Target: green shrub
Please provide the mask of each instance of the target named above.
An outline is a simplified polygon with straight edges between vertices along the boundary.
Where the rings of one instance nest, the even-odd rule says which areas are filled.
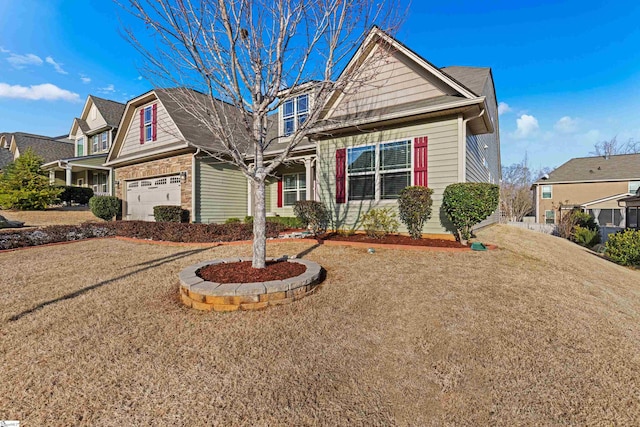
[[[498,208],[499,198],[499,186],[486,183],[457,183],[446,186],[443,196],[443,209],[452,223],[456,230],[460,240],[468,240],[471,236],[472,227],[484,220]]]
[[[36,155],[30,147],[19,157],[16,160],[5,167],[0,175],[0,207],[7,209],[32,210],[43,210],[56,201],[62,190],[59,188],[49,185],[49,178],[41,168],[44,159]]]
[[[97,217],[110,222],[114,217],[119,217],[121,212],[121,207],[122,205],[121,200],[114,196],[93,196],[89,201],[89,206],[93,214]]]
[[[245,216],[244,221],[242,221],[246,224],[253,224],[253,216]]]
[[[410,235],[414,239],[421,239],[424,223],[431,217],[432,199],[433,190],[426,187],[416,186],[410,186],[401,190],[398,201],[399,207],[399,216],[401,221],[406,225]]]
[[[329,219],[329,213],[326,208],[321,202],[315,201],[297,201],[294,206],[294,212],[302,227],[309,227],[314,235],[326,231]]]
[[[576,243],[582,246],[590,248],[600,243],[600,238],[599,231],[596,229],[587,228],[578,225],[573,228],[572,240]]]
[[[88,187],[66,186],[61,186],[62,192],[59,196],[59,201],[64,202],[71,204],[72,202],[84,205],[88,204],[89,201],[94,195],[93,189]]]
[[[266,221],[280,224],[286,228],[292,229],[303,228],[303,225],[300,220],[296,217],[290,217],[275,216],[271,217],[267,217]]]
[[[396,218],[396,214],[389,208],[381,208],[377,209],[372,209],[363,215],[362,220],[362,225],[368,237],[380,239],[389,234],[397,232],[399,225],[399,223]]]
[[[184,223],[189,222],[189,211],[184,209],[180,206],[170,205],[159,205],[154,207],[154,218],[156,222],[173,222]]]
[[[572,215],[574,215],[576,226],[579,226],[583,228],[588,228],[594,230],[599,230],[599,226],[596,222],[594,217],[587,213],[577,210],[572,211]]]
[[[226,219],[224,223],[227,224],[241,223],[241,220],[239,218],[235,217],[231,217],[231,218]]]
[[[606,256],[615,262],[624,265],[640,265],[640,231],[637,230],[628,229],[615,234],[609,235],[608,240],[606,243]]]

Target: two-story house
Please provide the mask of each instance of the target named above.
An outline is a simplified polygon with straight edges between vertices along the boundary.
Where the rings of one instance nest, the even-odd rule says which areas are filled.
[[[624,207],[619,206],[619,201],[635,194],[640,186],[640,154],[619,155],[575,158],[570,160],[556,169],[547,176],[542,177],[533,184],[535,198],[536,222],[552,224],[559,222],[563,214],[573,209],[579,209],[592,215],[600,226],[617,227],[626,227],[626,213]]]
[[[74,118],[68,138],[73,142],[73,149],[70,155],[57,158],[46,163],[42,167],[49,172],[51,184],[85,187],[91,187],[96,195],[112,195],[113,180],[111,168],[103,165],[113,142],[126,105],[117,102],[89,95],[79,118]]]
[[[30,149],[46,162],[50,162],[59,158],[71,156],[73,152],[73,146],[72,142],[66,135],[54,137],[33,134],[21,132],[8,133],[0,134],[0,170],[9,163],[15,160]]]
[[[292,216],[294,203],[299,200],[320,200],[331,210],[336,228],[357,228],[363,213],[374,207],[395,207],[399,191],[407,185],[426,185],[434,190],[433,214],[425,228],[426,233],[443,235],[452,231],[440,212],[443,191],[448,184],[460,182],[500,182],[500,155],[497,104],[492,74],[489,68],[463,67],[438,68],[377,28],[373,28],[347,67],[363,67],[361,75],[371,76],[363,87],[334,94],[324,106],[322,116],[304,141],[295,149],[286,165],[279,167],[267,186],[266,202],[268,215]],[[208,223],[253,214],[252,197],[248,181],[239,170],[210,156],[219,143],[209,131],[194,121],[181,105],[199,104],[212,107],[206,97],[191,89],[155,89],[129,101],[105,166],[114,169],[115,194],[123,200],[124,219],[153,220],[153,205],[178,205],[190,211],[192,221]],[[266,156],[274,156],[281,152],[287,137],[306,117],[314,99],[313,82],[300,87],[269,120],[268,138],[272,142]],[[380,49],[384,50],[380,63],[364,60]],[[230,118],[241,113],[221,102],[216,108],[228,108]],[[485,222],[497,221],[497,212]]]

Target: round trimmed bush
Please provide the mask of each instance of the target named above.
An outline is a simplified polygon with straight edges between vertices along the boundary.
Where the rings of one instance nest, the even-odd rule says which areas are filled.
[[[432,204],[432,198],[433,190],[426,187],[418,186],[409,186],[400,191],[398,202],[399,206],[399,215],[400,219],[406,226],[410,235],[414,239],[420,239],[422,235],[422,231],[424,224],[431,216]]]
[[[499,186],[487,183],[455,183],[446,187],[443,196],[443,200],[442,207],[455,228],[460,240],[467,240],[471,237],[472,227],[484,220],[498,208],[499,198]]]
[[[93,214],[97,217],[110,222],[115,217],[120,216],[121,208],[122,205],[121,200],[114,196],[94,196],[89,199],[89,206]]]

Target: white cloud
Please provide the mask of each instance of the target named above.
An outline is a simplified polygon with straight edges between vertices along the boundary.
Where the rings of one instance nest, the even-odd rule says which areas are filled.
[[[511,107],[508,104],[504,102],[500,102],[498,106],[498,111],[499,115],[503,115],[504,114],[512,111]]]
[[[61,74],[68,74],[62,67],[63,64],[59,63],[57,63],[51,56],[47,56],[45,60],[46,62],[54,67],[55,71]]]
[[[80,74],[80,78],[83,83],[86,84],[90,83],[91,82],[91,78],[83,74]]]
[[[28,87],[17,85],[11,85],[4,83],[0,83],[0,98],[26,99],[29,100],[62,100],[74,102],[80,101],[79,94],[60,88],[58,86],[48,83],[37,85],[32,85]]]
[[[142,75],[138,76],[136,80],[140,81],[144,78],[141,76]]]
[[[101,88],[98,89],[99,92],[106,93],[111,93],[115,92],[115,88],[113,84],[110,84],[105,87]]]
[[[6,49],[4,49],[1,45],[0,48],[0,53],[10,53],[10,51]]]
[[[539,124],[537,119],[532,115],[522,114],[517,120],[517,128],[513,136],[518,139],[523,139],[527,138],[532,135],[539,130]]]
[[[43,64],[43,60],[39,56],[32,54],[19,55],[14,53],[11,53],[7,60],[14,68],[18,69],[22,69],[29,65],[37,65],[39,66]]]
[[[554,129],[558,132],[562,134],[568,134],[575,133],[578,129],[578,123],[577,119],[574,119],[568,116],[564,116],[558,120],[554,126]]]

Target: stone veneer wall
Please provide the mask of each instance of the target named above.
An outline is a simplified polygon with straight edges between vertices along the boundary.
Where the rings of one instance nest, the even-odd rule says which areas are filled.
[[[181,205],[183,209],[188,209],[193,220],[194,214],[192,211],[192,181],[193,177],[192,164],[192,160],[193,154],[189,153],[166,158],[149,161],[131,165],[114,168],[114,172],[115,180],[120,180],[120,186],[116,186],[115,191],[115,195],[126,203],[123,192],[127,187],[126,181],[130,181],[147,178],[154,178],[169,175],[174,175],[187,170],[187,180],[181,183]],[[123,212],[126,210],[123,205]]]

